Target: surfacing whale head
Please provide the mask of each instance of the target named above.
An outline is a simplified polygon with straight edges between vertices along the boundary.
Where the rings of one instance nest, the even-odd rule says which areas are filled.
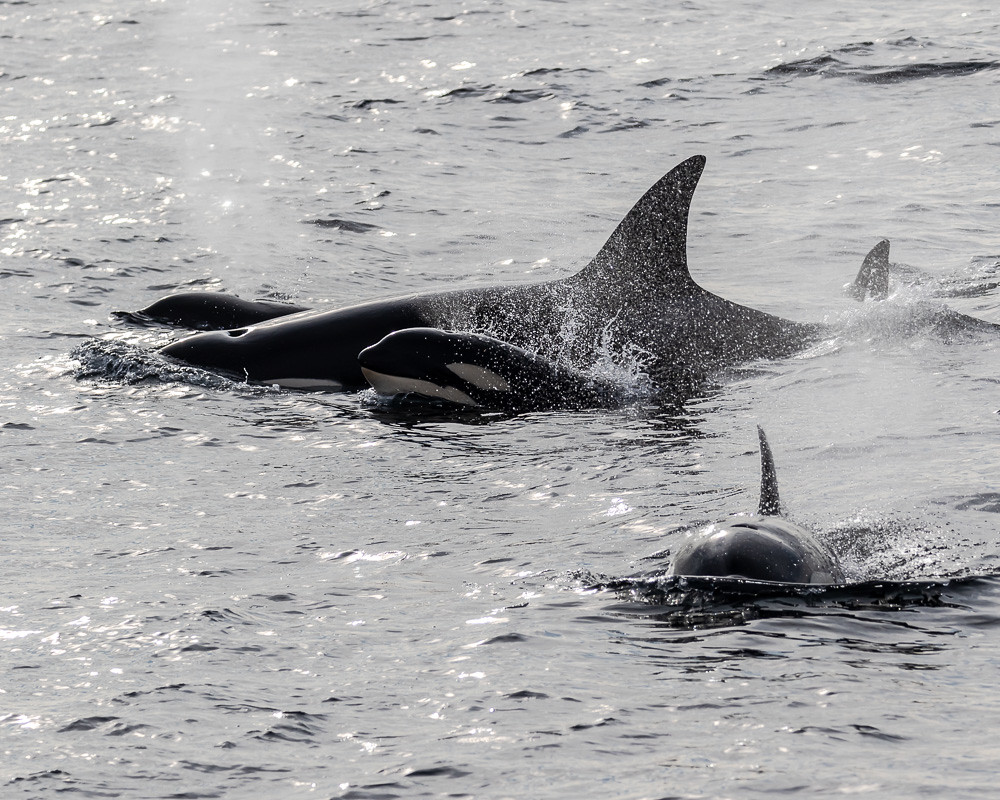
[[[673,575],[739,579],[758,582],[804,584],[843,584],[844,575],[837,561],[807,530],[783,518],[772,454],[763,430],[758,427],[761,455],[762,476],[759,508],[755,515],[740,516],[712,525],[696,534],[677,551],[672,566]]]

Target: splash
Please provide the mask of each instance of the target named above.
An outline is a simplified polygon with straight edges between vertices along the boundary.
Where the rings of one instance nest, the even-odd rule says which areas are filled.
[[[78,379],[100,381],[128,385],[135,385],[150,382],[170,383],[179,382],[210,389],[231,391],[236,389],[265,393],[276,391],[270,387],[252,387],[215,374],[174,362],[153,351],[116,339],[90,340],[78,346],[71,352],[70,357],[76,362],[72,371]]]
[[[956,561],[950,547],[952,538],[947,520],[936,524],[931,518],[912,519],[904,515],[896,515],[890,518],[870,515],[863,511],[826,531],[825,538],[836,552],[845,570],[854,582],[885,580],[893,581],[946,580],[968,577],[976,573],[975,564]]]
[[[635,343],[623,339],[615,316],[598,330],[587,314],[578,307],[572,292],[560,293],[552,307],[546,309],[525,307],[521,311],[522,315],[536,318],[533,335],[527,340],[517,340],[498,320],[512,315],[484,315],[475,317],[465,314],[448,314],[444,327],[486,335],[515,344],[530,353],[567,369],[578,371],[588,377],[612,383],[621,388],[624,405],[631,405],[652,398],[656,393],[656,386],[647,371],[655,359],[654,354]],[[511,304],[519,301],[512,298],[503,298],[502,303]]]
[[[832,320],[827,320],[833,335],[807,351],[806,355],[817,355],[846,346],[864,344],[869,345],[918,344],[935,341],[946,343],[972,343],[996,338],[1000,332],[1000,326],[984,320],[957,312],[933,298],[939,297],[940,283],[913,283],[898,286],[885,300],[866,302],[848,309]]]
[[[615,320],[611,320],[604,328],[596,349],[596,358],[586,371],[591,377],[610,381],[621,387],[626,404],[638,402],[653,397],[656,391],[653,381],[648,372],[649,366],[654,362],[655,354],[635,343],[616,344],[615,327]]]

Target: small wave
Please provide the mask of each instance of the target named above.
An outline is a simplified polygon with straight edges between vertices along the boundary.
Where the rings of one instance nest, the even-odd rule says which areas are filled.
[[[434,99],[444,100],[481,99],[488,103],[518,105],[552,98],[556,96],[556,92],[564,87],[553,85],[534,86],[525,88],[505,87],[492,84],[475,85],[468,84],[450,89],[435,90],[428,92],[428,96]]]
[[[460,86],[452,89],[435,91],[431,92],[431,96],[441,99],[465,99],[482,97],[497,90],[494,84],[486,84],[481,86],[469,85]]]
[[[368,109],[380,105],[391,105],[400,104],[402,101],[390,98],[367,98],[354,103],[353,108],[361,110]]]
[[[487,102],[494,103],[503,103],[520,104],[553,97],[554,93],[546,89],[508,89],[487,100]]]
[[[351,233],[366,233],[383,230],[379,226],[374,224],[338,218],[331,218],[329,219],[316,219],[306,220],[306,224],[311,224],[323,228],[338,230]]]
[[[960,61],[913,63],[897,66],[875,65],[854,65],[829,53],[816,57],[788,62],[769,68],[765,74],[771,76],[806,76],[841,77],[861,83],[880,84],[892,84],[929,78],[961,77],[1000,68],[1000,61]]]
[[[519,74],[523,77],[533,77],[556,74],[598,74],[599,70],[583,67],[540,67],[527,70]]]

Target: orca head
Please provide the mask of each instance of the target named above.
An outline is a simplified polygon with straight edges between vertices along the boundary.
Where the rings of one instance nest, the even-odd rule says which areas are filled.
[[[830,554],[817,542],[809,531],[783,518],[772,453],[763,430],[758,426],[761,460],[761,486],[758,512],[753,515],[732,518],[724,522],[714,524],[695,535],[679,549],[674,557],[672,571],[675,575],[740,579],[758,582],[803,584],[833,584],[843,582],[843,575],[839,566]]]
[[[696,535],[676,553],[672,571],[677,575],[742,579],[758,582],[804,584],[829,584],[839,582],[839,571],[806,530],[778,517],[753,515],[746,517],[736,517],[723,523],[717,523]]]
[[[537,358],[514,346],[481,334],[451,332],[432,328],[410,328],[391,333],[375,344],[361,351],[358,360],[363,374],[375,391],[382,395],[414,394],[470,407],[495,408],[509,406],[516,388],[522,384],[526,368]]]

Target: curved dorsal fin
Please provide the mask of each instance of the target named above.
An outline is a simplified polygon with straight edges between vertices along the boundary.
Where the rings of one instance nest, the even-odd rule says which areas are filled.
[[[853,284],[849,288],[849,293],[856,300],[863,301],[868,294],[873,300],[884,300],[888,295],[890,241],[884,238],[873,247],[866,256]]]
[[[619,281],[651,287],[691,282],[687,264],[686,245],[688,214],[692,198],[706,162],[705,156],[698,155],[689,158],[675,167],[652,186],[638,201],[623,219],[590,264],[579,273],[579,277]]]
[[[772,453],[763,429],[758,426],[761,460],[761,484],[758,514],[762,516],[782,516],[782,510],[778,492],[777,478]]]

